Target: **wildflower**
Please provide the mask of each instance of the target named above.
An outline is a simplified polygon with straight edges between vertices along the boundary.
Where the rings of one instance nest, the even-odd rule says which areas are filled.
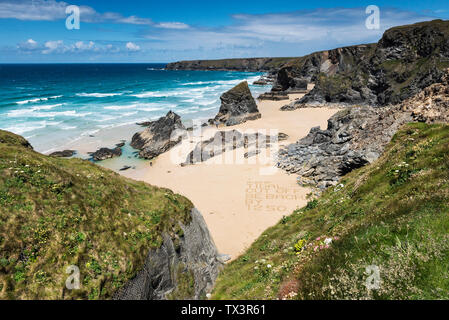
[[[332,243],[332,238],[326,238],[324,241],[325,244],[328,245]]]
[[[271,264],[269,264],[268,263],[267,268],[272,268]]]
[[[256,266],[255,265],[254,270],[258,270],[259,268],[260,267]]]
[[[337,235],[336,237],[335,235],[334,240],[338,241],[340,239]]]
[[[315,246],[314,249],[315,253],[318,249],[318,246]]]
[[[329,244],[326,244],[325,247],[327,249],[330,247]]]
[[[316,241],[320,241],[321,239],[321,237],[317,237],[316,240]]]

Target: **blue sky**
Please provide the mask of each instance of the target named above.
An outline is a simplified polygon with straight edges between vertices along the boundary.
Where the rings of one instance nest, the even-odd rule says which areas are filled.
[[[160,1],[137,0],[119,1],[78,1],[74,2],[51,0],[0,0],[0,63],[107,62],[166,62],[190,59],[209,59],[243,57],[286,56],[300,56],[315,51],[356,44],[378,41],[385,30],[393,26],[440,18],[449,19],[447,0],[423,1],[412,0],[330,1],[269,0],[187,1],[170,0]],[[81,22],[79,30],[67,30],[65,8],[70,5],[79,5]],[[380,30],[370,30],[365,27],[367,5],[377,5],[380,9]]]

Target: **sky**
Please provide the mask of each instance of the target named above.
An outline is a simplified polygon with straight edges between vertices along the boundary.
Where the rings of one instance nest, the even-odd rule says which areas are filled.
[[[377,42],[385,30],[395,26],[436,19],[449,19],[449,8],[446,0],[386,0],[354,1],[250,0],[195,0],[129,0],[125,1],[109,0],[74,1],[40,0],[0,0],[0,63],[132,63],[147,62],[162,63],[182,60],[254,57],[281,57],[302,56],[316,51],[357,44]],[[372,11],[367,14],[366,10],[371,4],[379,7],[380,23],[376,28],[367,28],[366,21],[371,15]],[[71,11],[65,12],[70,5],[79,9],[79,29],[77,27]]]

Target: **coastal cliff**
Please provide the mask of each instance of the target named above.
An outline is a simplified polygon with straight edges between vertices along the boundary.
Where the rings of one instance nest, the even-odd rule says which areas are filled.
[[[275,72],[284,64],[293,59],[294,58],[244,58],[240,59],[232,59],[210,60],[200,60],[184,61],[169,63],[166,67],[167,70],[199,70],[222,71],[236,71],[259,72]]]
[[[314,89],[295,105],[308,104],[341,103],[385,106],[399,103],[419,93],[422,89],[440,81],[445,69],[449,66],[449,21],[437,20],[398,27],[387,30],[380,41],[364,53],[363,59],[355,60],[352,65],[332,73],[321,72],[316,76]],[[296,72],[301,72],[304,68],[299,68]]]
[[[210,292],[222,264],[203,218],[189,200],[168,190],[125,178],[113,172],[81,159],[65,159],[45,156],[34,151],[29,143],[19,136],[0,129],[0,299],[200,299]],[[66,284],[76,285],[75,274],[79,270],[79,287],[68,288]]]
[[[223,264],[219,259],[218,253],[202,215],[198,210],[192,209],[190,223],[181,226],[183,234],[181,238],[173,240],[167,232],[163,236],[163,243],[161,247],[150,251],[147,257],[143,270],[139,272],[135,278],[131,280],[115,294],[114,299],[123,300],[154,300],[177,299],[205,299],[207,294],[211,292],[215,281]]]

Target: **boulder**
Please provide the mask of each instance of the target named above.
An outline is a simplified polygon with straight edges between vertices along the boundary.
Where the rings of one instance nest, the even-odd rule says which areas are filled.
[[[162,117],[156,121],[150,122],[145,130],[136,134],[132,137],[131,146],[136,149],[140,150],[139,155],[143,158],[150,160],[169,150],[180,142],[186,129],[182,123],[180,116],[171,111],[169,111],[166,116]]]
[[[72,150],[65,150],[63,151],[59,151],[51,153],[49,156],[54,157],[58,157],[67,158],[71,157],[76,154],[76,151]]]
[[[289,97],[287,93],[276,91],[271,91],[273,92],[269,92],[259,95],[258,100],[269,100],[276,101],[289,100]]]
[[[92,159],[95,161],[101,161],[112,158],[116,157],[120,157],[122,155],[122,151],[120,147],[117,147],[113,149],[105,148],[101,148],[95,152],[90,154]]]
[[[197,144],[193,151],[190,152],[185,162],[180,166],[184,166],[203,162],[214,157],[219,156],[228,151],[232,151],[239,148],[244,148],[246,152],[245,158],[259,154],[262,149],[270,147],[270,142],[276,142],[277,137],[271,137],[257,132],[255,133],[242,133],[236,130],[230,131],[219,131],[215,133],[214,137],[208,140],[200,142]]]
[[[221,101],[221,106],[219,112],[213,121],[226,124],[228,126],[236,125],[251,120],[255,120],[261,118],[257,105],[253,97],[246,81],[244,81],[225,93],[220,97]]]

